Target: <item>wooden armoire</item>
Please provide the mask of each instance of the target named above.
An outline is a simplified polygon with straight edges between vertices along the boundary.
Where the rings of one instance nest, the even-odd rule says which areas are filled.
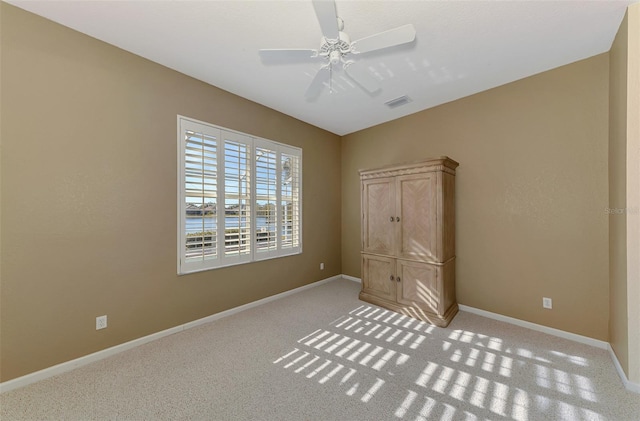
[[[362,232],[361,254],[362,268],[362,288],[359,299],[442,327],[446,327],[458,311],[455,292],[455,169],[459,164],[448,157],[439,157],[418,162],[360,171],[361,186]]]

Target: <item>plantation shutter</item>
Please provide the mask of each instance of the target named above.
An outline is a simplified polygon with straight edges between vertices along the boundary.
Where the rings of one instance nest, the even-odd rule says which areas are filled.
[[[267,147],[259,146],[255,146],[255,157],[256,191],[255,195],[256,217],[256,253],[263,256],[267,256],[277,249],[278,218],[277,211],[277,205],[278,201],[277,194],[278,185],[277,170],[277,152]]]
[[[178,174],[178,273],[181,274],[301,253],[302,249],[301,229],[302,225],[301,193],[302,179],[302,153],[301,149],[254,137],[178,116]]]
[[[287,153],[286,150],[281,153],[281,166],[282,170],[280,179],[281,187],[281,199],[282,237],[282,249],[300,249],[301,241],[301,208],[300,185],[300,154]]]
[[[206,267],[208,260],[214,260],[218,258],[216,213],[218,205],[217,199],[218,153],[218,147],[219,131],[200,124],[184,121],[181,125],[181,129],[183,141],[183,153],[182,166],[184,185],[184,192],[182,206],[182,220],[183,224],[181,243],[183,264],[194,269]]]
[[[223,131],[224,141],[224,214],[219,216],[220,223],[224,228],[224,239],[224,258],[227,263],[246,261],[251,259],[252,204],[250,199],[251,195],[250,185],[251,179],[251,138],[236,133]]]

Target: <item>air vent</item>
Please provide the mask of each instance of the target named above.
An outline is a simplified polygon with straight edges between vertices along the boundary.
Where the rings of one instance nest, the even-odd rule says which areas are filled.
[[[408,96],[404,95],[403,96],[393,99],[384,103],[386,105],[390,108],[394,108],[410,103],[412,100]]]

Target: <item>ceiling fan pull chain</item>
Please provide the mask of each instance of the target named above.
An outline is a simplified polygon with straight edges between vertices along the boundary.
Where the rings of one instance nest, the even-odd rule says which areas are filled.
[[[332,65],[330,65],[329,68],[330,76],[329,80],[330,88],[330,93],[333,93],[332,82]]]

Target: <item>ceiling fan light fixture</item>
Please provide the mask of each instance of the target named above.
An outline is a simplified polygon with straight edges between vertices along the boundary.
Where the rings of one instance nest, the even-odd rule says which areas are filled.
[[[341,51],[331,51],[331,52],[329,55],[329,60],[332,65],[336,65],[340,62],[342,55],[340,52]]]

